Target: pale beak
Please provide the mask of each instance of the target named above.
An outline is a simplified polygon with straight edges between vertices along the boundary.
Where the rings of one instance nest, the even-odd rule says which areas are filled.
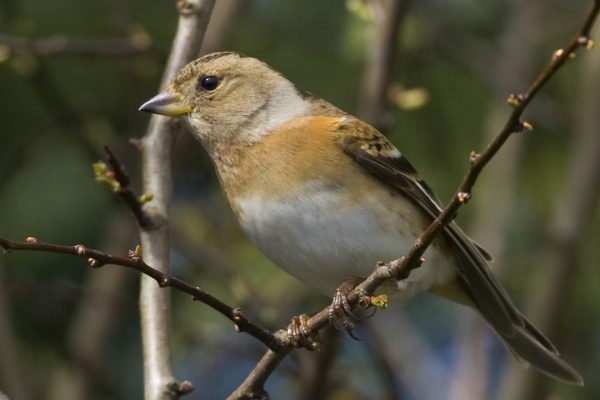
[[[143,104],[138,110],[172,117],[178,117],[190,113],[193,109],[188,105],[184,104],[181,98],[178,94],[166,91],[160,93]]]

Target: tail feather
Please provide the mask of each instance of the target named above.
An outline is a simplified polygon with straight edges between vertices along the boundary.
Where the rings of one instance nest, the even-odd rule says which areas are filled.
[[[558,350],[550,340],[536,327],[524,316],[522,314],[522,318],[526,325],[525,327],[527,332],[531,335],[544,347],[551,352],[557,356],[561,356]]]
[[[463,284],[460,285],[466,295],[463,303],[471,306],[477,309],[490,325],[511,353],[519,361],[527,366],[531,366],[543,373],[556,379],[575,385],[582,386],[584,381],[577,371],[566,362],[560,358],[558,351],[549,339],[524,316],[520,313],[520,319],[524,322],[524,326],[514,325],[514,333],[511,335],[503,335],[494,325],[494,320],[489,318],[482,311],[469,289],[469,285]]]
[[[583,379],[571,366],[561,359],[556,348],[546,336],[542,333],[530,322],[522,314],[514,305],[506,292],[496,280],[489,268],[485,255],[464,233],[456,224],[450,224],[446,229],[446,236],[454,249],[459,271],[456,281],[459,291],[464,297],[461,302],[474,306],[487,321],[513,354],[547,375],[566,382],[577,385],[583,385]],[[453,293],[454,301],[458,293]]]
[[[514,336],[509,338],[501,336],[502,341],[516,357],[547,375],[556,379],[572,384],[581,386],[585,383],[582,378],[575,369],[559,357],[558,353],[551,350],[538,340],[537,333],[537,329],[533,327],[533,331],[526,328],[517,328]],[[530,328],[533,325],[529,324]]]

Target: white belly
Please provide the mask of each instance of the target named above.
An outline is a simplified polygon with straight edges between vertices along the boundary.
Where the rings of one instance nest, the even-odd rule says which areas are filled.
[[[413,204],[399,197],[383,192],[393,200],[392,207],[386,207],[373,196],[364,198],[359,208],[343,190],[321,192],[318,185],[313,185],[300,196],[266,202],[256,197],[249,197],[234,199],[240,211],[240,221],[243,229],[259,249],[271,260],[289,273],[326,294],[331,296],[337,287],[349,276],[365,277],[372,272],[377,261],[388,261],[406,254],[412,243],[421,231],[424,223],[422,215],[418,213],[409,214],[412,223],[400,217],[399,212],[404,207],[414,208]],[[433,285],[445,283],[455,275],[456,267],[453,258],[448,259],[448,249],[439,241],[425,252],[426,262],[423,266],[413,271],[409,277],[398,285],[402,302]]]

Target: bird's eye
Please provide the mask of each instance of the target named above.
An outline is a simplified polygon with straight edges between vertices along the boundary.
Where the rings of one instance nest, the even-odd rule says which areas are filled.
[[[215,89],[219,85],[220,81],[219,80],[216,76],[212,75],[208,75],[202,77],[199,82],[199,86],[203,89],[207,91],[211,91]]]

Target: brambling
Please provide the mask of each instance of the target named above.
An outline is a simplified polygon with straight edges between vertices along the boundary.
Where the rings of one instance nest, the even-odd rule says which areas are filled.
[[[377,261],[394,259],[408,252],[414,240],[442,209],[431,190],[404,156],[376,129],[321,99],[299,89],[281,74],[257,59],[230,52],[208,54],[183,67],[165,90],[141,106],[140,110],[175,117],[183,117],[212,160],[228,202],[245,232],[258,248],[277,265],[306,283],[330,295],[347,277],[365,277],[371,273]],[[403,301],[424,290],[476,309],[484,317],[512,353],[519,359],[552,377],[577,385],[584,384],[580,375],[562,359],[553,344],[518,311],[488,267],[489,255],[469,238],[455,223],[451,223],[426,251],[426,263],[397,284],[397,296]]]

